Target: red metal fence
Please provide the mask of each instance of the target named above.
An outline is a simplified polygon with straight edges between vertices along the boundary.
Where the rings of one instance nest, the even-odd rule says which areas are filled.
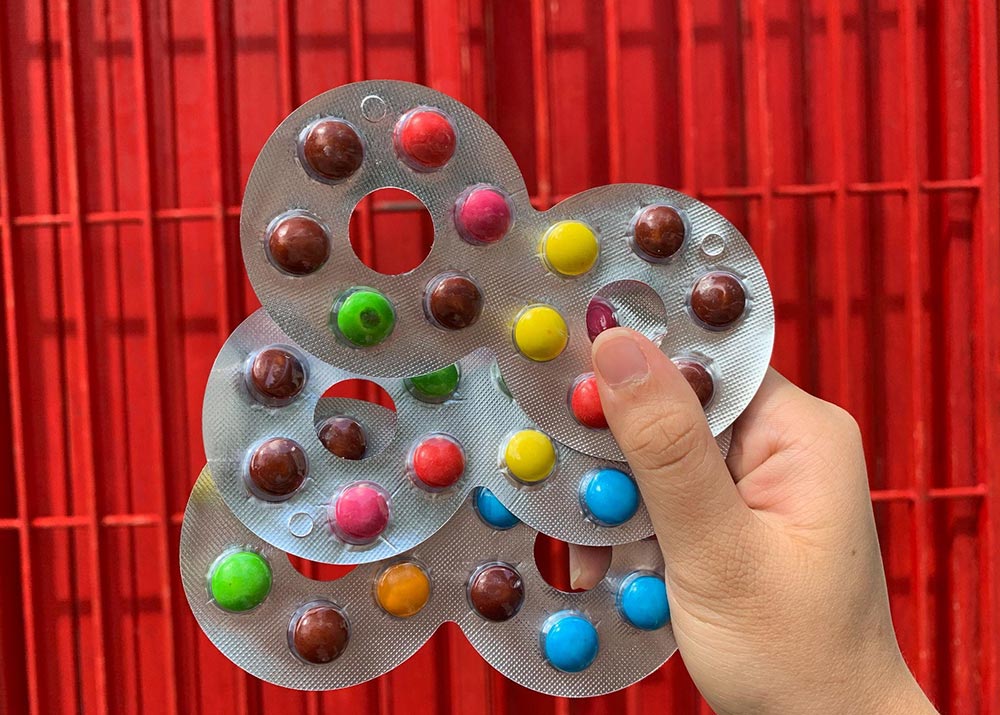
[[[176,576],[180,511],[204,459],[200,435],[201,396],[210,366],[228,332],[257,305],[244,277],[236,231],[241,191],[252,161],[273,127],[299,102],[344,82],[373,76],[421,81],[460,98],[485,116],[509,143],[539,207],[607,181],[644,181],[675,187],[712,203],[749,236],[772,279],[778,315],[775,365],[801,385],[852,410],[862,425],[899,639],[921,682],[946,712],[1000,712],[997,546],[1000,526],[1000,326],[1000,210],[996,2],[985,0],[553,0],[273,1],[7,0],[0,14],[0,243],[4,333],[0,470],[0,713],[31,713],[400,712],[706,712],[677,658],[641,684],[615,696],[573,703],[533,695],[491,672],[451,625],[394,673],[358,688],[326,694],[301,694],[264,685],[231,666],[196,629]],[[425,250],[419,241],[388,246],[379,221],[413,205],[377,204],[361,224],[360,251],[378,263]]]

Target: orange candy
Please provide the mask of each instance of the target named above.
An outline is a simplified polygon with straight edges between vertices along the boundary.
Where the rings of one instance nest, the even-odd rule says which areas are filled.
[[[402,618],[408,618],[419,612],[427,603],[430,593],[430,582],[427,574],[418,564],[407,562],[393,565],[384,570],[377,579],[375,587],[376,600],[383,609],[391,615]]]

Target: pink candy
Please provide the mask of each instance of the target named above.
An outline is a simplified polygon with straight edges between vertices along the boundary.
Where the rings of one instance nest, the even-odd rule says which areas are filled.
[[[456,204],[455,217],[456,228],[462,238],[468,242],[476,244],[490,244],[501,240],[509,230],[512,220],[511,209],[506,196],[497,189],[483,185],[477,185],[468,190],[461,196]]]
[[[594,297],[588,306],[586,316],[586,324],[589,338],[593,342],[599,334],[608,329],[619,326],[614,308],[611,304],[600,298]]]
[[[328,517],[335,533],[346,542],[356,544],[372,543],[385,529],[389,520],[389,510],[387,496],[373,483],[359,482],[347,486],[343,489],[330,509]]]

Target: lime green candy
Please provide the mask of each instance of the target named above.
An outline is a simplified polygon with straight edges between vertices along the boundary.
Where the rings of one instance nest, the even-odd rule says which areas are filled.
[[[419,400],[426,402],[442,402],[450,398],[457,389],[460,379],[460,372],[457,364],[453,364],[423,375],[408,378],[403,382],[411,394]]]
[[[218,606],[228,611],[241,612],[250,610],[261,604],[269,593],[272,582],[272,575],[270,567],[265,559],[257,553],[248,551],[241,551],[227,554],[217,563],[210,576],[210,594]]]
[[[349,291],[342,295],[335,306],[331,319],[335,324],[335,328],[345,340],[358,347],[369,347],[379,344],[389,336],[395,326],[396,318],[392,304],[383,294],[372,289],[362,288]]]

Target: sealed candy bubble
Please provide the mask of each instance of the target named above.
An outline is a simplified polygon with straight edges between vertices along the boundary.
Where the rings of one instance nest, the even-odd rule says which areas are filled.
[[[619,591],[617,603],[620,614],[625,621],[636,628],[649,631],[661,628],[670,620],[670,614],[664,579],[658,575],[646,572],[636,572],[625,579]]]
[[[360,168],[364,155],[364,144],[356,129],[347,121],[328,117],[316,121],[305,129],[300,140],[300,155],[307,168],[318,178],[334,182],[342,181],[350,177]]]
[[[481,184],[477,184],[465,190],[460,196],[455,205],[454,216],[455,227],[460,236],[466,241],[473,244],[492,244],[498,242],[507,234],[512,222],[512,209],[508,198],[505,193],[496,188]]]
[[[388,525],[390,514],[387,494],[377,485],[370,482],[356,482],[343,489],[335,499],[328,510],[328,516],[331,528],[345,542],[358,545],[370,544],[381,535]]]
[[[432,280],[425,291],[424,300],[425,313],[434,324],[449,330],[459,330],[470,326],[476,322],[482,312],[484,298],[477,284],[470,277],[457,273],[446,273]]]
[[[588,305],[586,316],[586,322],[589,340],[590,339],[592,343],[601,332],[619,325],[614,307],[604,299],[596,297]]]
[[[386,339],[394,329],[396,320],[395,311],[390,301],[382,294],[374,289],[364,288],[355,288],[342,294],[335,305],[331,315],[331,328],[350,344],[357,347],[368,347],[377,345]]]
[[[292,213],[279,218],[269,230],[266,244],[268,256],[273,265],[285,273],[294,276],[303,276],[313,273],[325,264],[330,254],[330,240],[327,230],[314,218],[298,213]]]
[[[248,362],[245,374],[245,381],[252,395],[265,404],[272,406],[281,406],[289,403],[300,394],[306,382],[307,376],[304,362],[295,350],[284,346],[270,346],[261,350]]]
[[[435,371],[406,379],[404,385],[411,395],[422,402],[433,403],[440,403],[450,399],[457,389],[460,381],[461,375],[458,364],[453,364]]]
[[[293,653],[307,663],[320,665],[332,662],[343,654],[350,642],[350,628],[348,620],[340,608],[330,602],[322,601],[314,601],[300,608],[293,617],[289,625],[289,645]]]
[[[661,262],[670,258],[680,250],[686,235],[686,228],[683,218],[677,210],[665,205],[652,205],[641,210],[634,219],[631,237],[632,247],[636,254],[648,261]]]
[[[409,453],[408,466],[411,477],[418,486],[433,491],[439,491],[451,487],[461,478],[465,471],[465,454],[460,444],[450,436],[442,434],[432,434],[421,439]]]
[[[375,587],[375,598],[381,608],[389,614],[399,618],[409,618],[422,610],[428,601],[430,594],[430,580],[425,570],[414,562],[404,562],[389,566],[378,576]]]
[[[401,160],[415,170],[425,172],[439,169],[446,165],[453,155],[457,144],[457,135],[450,119],[440,110],[429,107],[418,107],[403,115],[397,122],[393,137],[396,151]]]
[[[485,523],[497,530],[506,530],[512,528],[520,523],[519,519],[504,506],[490,490],[484,487],[478,487],[475,491],[475,507],[478,514]]]
[[[530,484],[539,482],[547,478],[555,469],[557,456],[553,441],[542,432],[532,429],[525,429],[513,434],[506,443],[503,454],[504,466],[510,475],[519,481]]]
[[[309,472],[308,459],[304,450],[296,441],[287,438],[277,437],[266,440],[254,449],[247,463],[246,476],[250,489],[259,497],[269,500],[279,500],[288,498],[300,488]]]
[[[699,361],[692,358],[673,358],[674,363],[695,393],[702,407],[706,407],[711,401],[714,394],[714,380],[711,373],[706,366]]]
[[[563,611],[550,617],[543,626],[542,647],[545,659],[558,670],[569,673],[576,673],[587,669],[596,658],[599,650],[599,638],[595,627],[585,616],[569,611]]]
[[[746,292],[741,280],[731,273],[723,271],[714,271],[699,278],[691,289],[689,300],[690,309],[696,318],[709,328],[728,328],[742,316],[746,307]]]
[[[534,305],[523,309],[516,319],[513,331],[513,338],[515,346],[522,355],[536,362],[546,362],[554,359],[562,353],[568,342],[568,328],[562,315],[553,307],[546,305]]]
[[[340,415],[329,417],[318,426],[318,436],[321,442],[330,453],[341,458],[353,460],[359,460],[364,457],[367,449],[367,438],[363,427],[354,419],[347,416]]]
[[[589,271],[597,260],[600,247],[596,233],[586,224],[580,221],[560,221],[550,227],[542,239],[542,255],[547,266],[554,272],[567,277],[579,276]]]
[[[604,414],[597,385],[596,377],[591,373],[578,377],[571,388],[570,399],[570,407],[574,417],[580,424],[593,429],[605,429],[609,427]]]
[[[252,551],[235,551],[222,556],[212,568],[209,578],[209,592],[216,605],[227,611],[236,612],[248,611],[260,605],[269,594],[272,583],[272,575],[270,566],[260,554]]]
[[[580,491],[581,506],[593,521],[603,526],[613,527],[623,524],[633,517],[637,511],[640,503],[640,495],[636,484],[630,476],[620,470],[610,467],[590,472],[581,480]]]
[[[480,567],[473,575],[469,582],[467,591],[469,601],[476,613],[489,621],[505,621],[515,617],[524,602],[524,584],[520,575],[512,566],[502,563],[492,563]]]

